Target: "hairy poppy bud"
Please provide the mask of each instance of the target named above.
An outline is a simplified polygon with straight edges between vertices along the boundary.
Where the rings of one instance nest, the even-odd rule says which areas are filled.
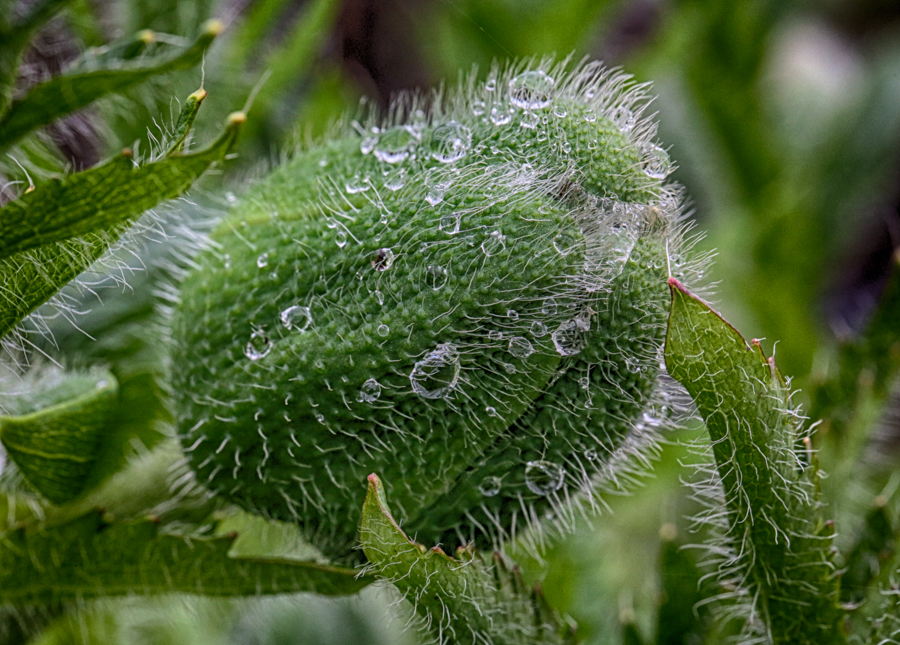
[[[654,124],[640,118],[645,96],[623,78],[591,64],[566,73],[561,64],[495,72],[483,83],[466,82],[455,92],[428,100],[400,100],[383,121],[373,118],[294,156],[246,194],[212,235],[213,242],[184,281],[174,321],[173,379],[180,435],[189,463],[203,484],[250,510],[301,524],[312,541],[335,559],[351,559],[368,473],[380,474],[406,530],[420,539],[495,541],[551,512],[563,517],[574,498],[586,499],[599,473],[617,468],[639,440],[642,422],[657,386],[667,298],[666,244],[671,256],[677,200],[663,184],[668,168],[667,154],[653,143]]]

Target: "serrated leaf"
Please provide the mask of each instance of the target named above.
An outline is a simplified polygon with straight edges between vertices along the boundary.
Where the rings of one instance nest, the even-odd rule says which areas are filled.
[[[353,594],[374,581],[373,577],[361,576],[354,570],[282,558],[236,558],[228,555],[236,536],[211,537],[181,536],[160,533],[157,523],[149,519],[132,522],[105,522],[99,512],[92,512],[60,526],[38,530],[15,529],[0,536],[0,602],[16,606],[53,603],[130,594],[152,594],[176,592],[217,596],[243,596],[311,592],[332,596]]]
[[[212,20],[205,25],[201,34],[192,45],[177,55],[147,62],[105,61],[109,66],[94,70],[62,74],[36,86],[23,98],[12,103],[7,111],[0,119],[0,152],[37,128],[48,124],[60,117],[86,106],[105,95],[126,90],[154,76],[189,68],[198,64],[214,39],[224,29],[221,22]]]
[[[232,147],[244,118],[242,113],[231,116],[225,130],[218,140],[205,149],[188,155],[176,155],[136,168],[125,154],[108,163],[29,192],[0,210],[0,237],[7,256],[0,260],[0,295],[5,301],[0,309],[0,336],[5,335],[27,315],[46,301],[99,258],[119,235],[145,211],[164,200],[176,197],[186,190],[212,163],[223,158]]]
[[[461,645],[480,643],[532,645],[570,642],[565,630],[545,602],[539,589],[526,587],[517,570],[508,570],[498,553],[491,563],[470,548],[457,550],[458,559],[451,558],[439,547],[428,548],[409,540],[391,514],[381,480],[373,473],[369,477],[368,492],[363,507],[361,526],[361,539],[364,552],[379,576],[390,581],[408,597],[440,642]]]
[[[668,372],[688,390],[707,426],[727,508],[726,537],[734,554],[727,564],[763,624],[759,627],[773,643],[845,643],[830,545],[833,531],[822,519],[815,482],[816,469],[794,451],[803,434],[786,385],[771,359],[766,359],[757,341],[751,346],[728,323],[671,277],[672,302],[665,351]]]
[[[85,490],[103,441],[118,404],[118,384],[112,374],[99,374],[72,398],[25,415],[0,417],[0,441],[26,481],[38,492],[54,504],[63,504],[77,497]]]

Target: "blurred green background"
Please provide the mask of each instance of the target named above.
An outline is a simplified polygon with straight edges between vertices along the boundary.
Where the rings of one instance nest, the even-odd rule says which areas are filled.
[[[493,61],[548,54],[599,59],[653,85],[662,141],[679,167],[672,178],[685,186],[699,252],[717,251],[702,286],[711,286],[717,308],[748,337],[758,337],[800,391],[796,400],[814,413],[829,409],[831,395],[821,385],[834,377],[837,349],[865,325],[886,283],[892,255],[900,243],[900,3],[892,0],[125,0],[79,0],[40,34],[23,67],[22,88],[64,68],[83,51],[149,27],[161,41],[191,38],[208,17],[219,17],[227,27],[208,55],[201,76],[209,95],[197,123],[201,139],[213,132],[228,112],[251,105],[236,159],[195,193],[195,201],[221,206],[224,191],[238,192],[292,146],[321,136],[342,112],[358,110],[362,98],[385,107],[397,91],[433,88],[475,68],[483,78]],[[696,426],[669,432],[652,476],[634,495],[608,498],[610,509],[552,549],[543,562],[522,561],[527,578],[541,581],[551,605],[573,616],[587,643],[617,643],[640,635],[645,642],[676,643],[718,642],[729,630],[694,633],[706,617],[702,606],[684,628],[679,622],[695,603],[697,554],[677,547],[700,541],[686,518],[698,509],[685,482],[694,476],[687,444],[699,435]],[[234,602],[181,598],[97,603],[56,623],[39,642],[300,644],[413,643],[417,640],[389,593],[373,591],[358,599],[335,601],[304,597]],[[124,146],[147,149],[147,123],[169,123],[177,109],[171,97],[185,97],[201,84],[200,70],[171,75],[63,120],[49,133],[54,155],[74,168],[85,168]],[[861,442],[854,428],[825,423],[817,437],[826,471],[830,455]],[[900,428],[882,428],[881,451],[890,455]],[[682,567],[690,586],[669,578]],[[838,472],[831,486],[843,485],[851,475]],[[660,558],[672,560],[660,575]]]

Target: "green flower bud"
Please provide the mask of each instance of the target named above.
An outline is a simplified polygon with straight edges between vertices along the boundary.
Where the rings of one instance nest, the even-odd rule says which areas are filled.
[[[677,197],[663,183],[668,170],[666,154],[651,141],[655,125],[639,117],[646,101],[641,89],[591,63],[568,73],[561,64],[494,72],[484,84],[469,81],[447,96],[398,101],[387,118],[352,123],[335,137],[296,155],[251,189],[212,235],[212,242],[185,279],[174,317],[173,380],[180,435],[188,460],[201,483],[250,510],[300,524],[314,543],[335,559],[352,559],[367,474],[379,473],[406,531],[421,540],[471,540],[483,544],[507,537],[549,513],[563,519],[571,513],[573,499],[587,500],[601,473],[611,480],[646,440],[644,416],[657,388],[667,297],[667,256],[676,253]]]

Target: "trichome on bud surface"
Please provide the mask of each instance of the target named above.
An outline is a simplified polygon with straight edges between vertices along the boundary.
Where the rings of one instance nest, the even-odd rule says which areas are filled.
[[[667,260],[680,267],[677,193],[664,183],[669,168],[666,153],[652,141],[656,126],[642,115],[647,100],[642,88],[594,63],[575,67],[547,62],[492,71],[484,83],[468,78],[455,90],[426,99],[404,97],[383,117],[354,122],[317,146],[298,153],[247,192],[212,235],[212,242],[183,282],[174,317],[173,379],[180,436],[189,462],[201,483],[247,508],[274,518],[296,521],[327,555],[350,560],[369,472],[382,475],[406,531],[425,542],[493,544],[550,515],[565,523],[578,506],[591,502],[597,482],[624,479],[632,457],[652,440],[667,303]]]

